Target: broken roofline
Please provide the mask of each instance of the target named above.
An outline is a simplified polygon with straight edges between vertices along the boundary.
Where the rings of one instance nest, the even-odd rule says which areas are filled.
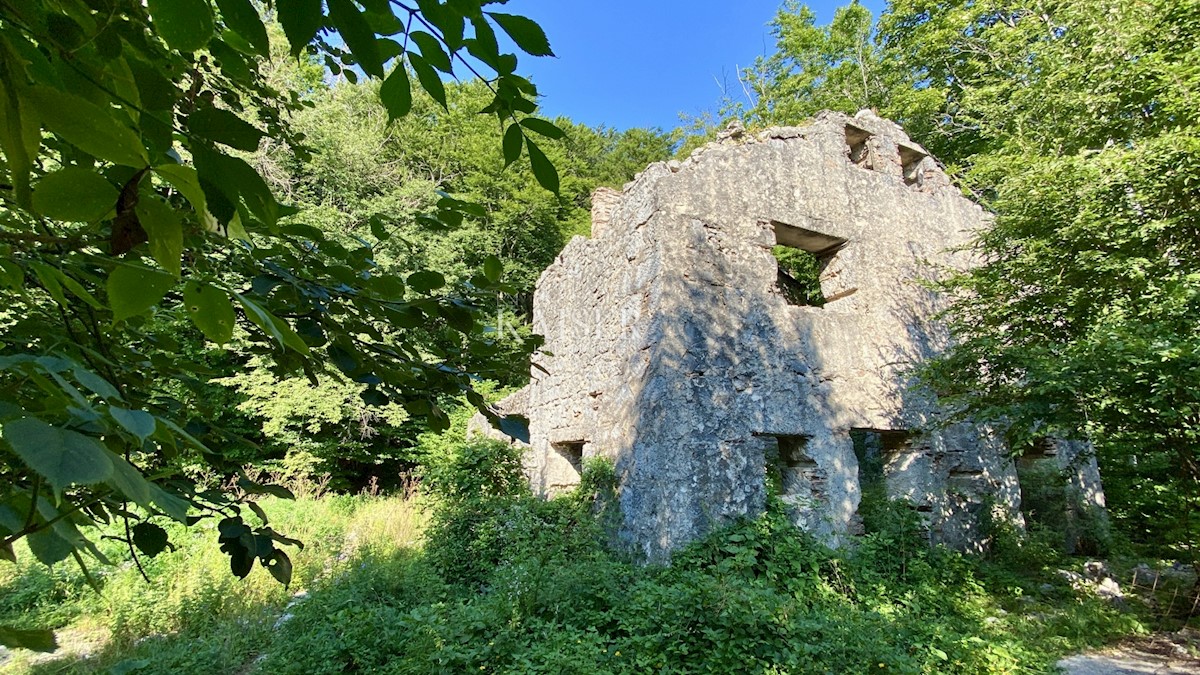
[[[834,546],[857,530],[862,478],[852,433],[859,429],[906,438],[937,413],[937,400],[906,378],[901,366],[926,359],[944,346],[945,330],[936,319],[943,300],[918,281],[932,266],[964,268],[972,261],[955,249],[987,222],[983,211],[953,188],[935,162],[894,124],[865,111],[854,117],[825,112],[807,126],[770,129],[754,135],[734,130],[682,161],[651,165],[621,192],[599,190],[593,204],[593,237],[573,239],[538,281],[532,327],[547,340],[517,407],[531,419],[525,466],[535,489],[548,495],[579,483],[579,465],[590,456],[612,460],[619,482],[620,539],[648,559],[666,559],[672,550],[736,518],[757,514],[766,506],[768,455],[788,454],[786,499],[794,522]],[[968,549],[983,541],[978,522],[983,503],[996,503],[1006,515],[1018,520],[1019,488],[1014,468],[998,438],[985,427],[961,425],[922,433],[883,467],[888,495],[912,500],[927,518],[931,539]],[[789,305],[776,287],[778,269],[770,250],[780,244],[816,253],[823,262],[822,292],[839,300],[820,308]],[[784,449],[779,439],[802,439]]]

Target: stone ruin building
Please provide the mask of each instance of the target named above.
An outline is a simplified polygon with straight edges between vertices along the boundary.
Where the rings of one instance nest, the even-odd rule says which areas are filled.
[[[500,413],[525,415],[531,421],[525,468],[536,491],[550,495],[578,484],[582,464],[591,457],[609,457],[617,471],[621,541],[648,560],[665,560],[672,550],[736,518],[763,511],[771,474],[795,522],[834,547],[862,528],[857,511],[865,486],[879,485],[889,497],[909,499],[926,521],[930,540],[968,549],[978,545],[980,517],[987,507],[1019,519],[1020,490],[1014,463],[997,435],[975,425],[937,426],[937,401],[910,381],[909,367],[944,348],[947,332],[933,319],[943,302],[918,280],[972,263],[968,254],[954,251],[988,222],[986,213],[955,189],[933,159],[895,124],[864,110],[854,117],[826,112],[804,127],[775,128],[753,135],[731,130],[684,161],[653,164],[620,192],[602,189],[594,195],[592,237],[575,237],[537,281],[532,328],[546,338],[544,352],[536,357],[530,385],[497,405]],[[822,306],[802,304],[788,288],[797,283],[777,265],[772,248],[779,246],[809,251],[819,262]],[[1102,506],[1094,462],[1076,443],[1058,442],[1055,455],[1064,467],[1081,466],[1078,483]],[[496,435],[478,416],[473,429]]]

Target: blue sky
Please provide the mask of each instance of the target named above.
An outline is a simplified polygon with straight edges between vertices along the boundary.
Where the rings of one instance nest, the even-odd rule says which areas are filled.
[[[756,57],[774,50],[768,25],[783,0],[608,0],[585,2],[578,0],[515,0],[501,10],[524,15],[538,21],[547,32],[557,58],[523,57],[519,71],[533,78],[543,96],[543,114],[550,117],[565,115],[577,122],[619,128],[655,125],[667,130],[680,124],[679,113],[698,114],[705,110],[714,110],[722,96],[721,81],[737,91],[737,68],[751,65]],[[828,23],[837,7],[850,1],[816,0],[807,3],[816,12],[819,23]],[[883,0],[862,0],[863,4],[877,14],[883,6]]]

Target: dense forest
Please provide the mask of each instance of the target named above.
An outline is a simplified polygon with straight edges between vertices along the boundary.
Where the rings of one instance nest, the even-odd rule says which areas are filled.
[[[681,130],[598,128],[539,116],[537,85],[518,74],[519,60],[552,55],[552,39],[535,22],[479,0],[35,0],[0,3],[0,565],[0,643],[21,655],[14,667],[44,672],[1048,672],[1062,653],[1132,634],[1194,623],[1200,492],[1200,3],[1196,0],[891,0],[879,17],[852,1],[824,26],[797,0],[787,0],[770,24],[775,49],[741,74],[742,95],[717,102],[711,119]],[[913,511],[888,500],[863,506],[867,532],[853,549],[830,551],[789,525],[776,509],[685,549],[669,567],[639,566],[609,545],[613,468],[597,462],[574,494],[548,501],[530,495],[511,448],[464,439],[466,420],[478,410],[516,437],[524,421],[500,416],[486,404],[526,382],[539,339],[528,326],[534,282],[573,235],[588,235],[591,191],[624,184],[651,162],[685,156],[735,119],[749,129],[800,124],[823,109],[852,113],[867,107],[899,122],[996,221],[974,244],[980,267],[942,280],[955,346],[917,373],[948,405],[948,419],[984,419],[1003,431],[1016,452],[1045,435],[1092,440],[1108,496],[1109,520],[1090,522],[1088,553],[1123,571],[1148,564],[1177,572],[1145,598],[1114,604],[1058,572],[1085,568],[1063,549],[1062,523],[1029,483],[1026,530],[995,524],[989,553],[970,557],[926,545]],[[58,662],[32,658],[79,633],[106,637]]]

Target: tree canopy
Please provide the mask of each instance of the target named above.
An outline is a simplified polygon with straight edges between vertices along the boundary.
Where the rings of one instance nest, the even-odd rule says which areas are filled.
[[[953,348],[923,372],[927,380],[961,415],[999,422],[1017,448],[1039,436],[1089,437],[1098,444],[1113,512],[1138,541],[1170,544],[1176,553],[1194,549],[1200,466],[1197,462],[1200,287],[1197,247],[1200,128],[1200,3],[1162,0],[1139,2],[1068,0],[1053,3],[964,0],[893,0],[873,26],[868,12],[855,2],[838,10],[830,26],[816,27],[812,11],[792,2],[773,21],[777,51],[744,74],[754,98],[726,104],[725,111],[755,124],[798,123],[823,107],[849,112],[869,106],[901,122],[914,138],[943,160],[963,188],[997,215],[994,226],[980,233],[975,250],[982,265],[943,284],[955,301],[947,316],[957,340]]]
[[[219,416],[220,401],[197,395],[216,374],[194,345],[237,347],[277,374],[348,383],[366,406],[393,408],[436,429],[448,425],[444,396],[463,396],[483,407],[470,375],[509,357],[489,319],[496,293],[515,294],[496,255],[478,256],[453,279],[426,265],[381,265],[377,259],[393,238],[395,217],[408,214],[431,229],[487,219],[485,207],[446,193],[422,194],[409,211],[367,210],[347,238],[307,221],[298,194],[284,193],[266,158],[285,152],[308,161],[313,155],[294,123],[316,105],[309,86],[321,77],[312,67],[278,71],[272,48],[353,81],[369,77],[388,121],[406,117],[422,97],[450,110],[445,76],[466,72],[483,82],[475,98],[496,125],[494,138],[504,164],[526,157],[537,184],[560,194],[560,176],[541,146],[565,134],[551,123],[532,116],[538,90],[516,72],[518,57],[500,50],[498,31],[527,55],[551,55],[545,32],[525,17],[492,11],[479,1],[279,0],[262,5],[247,0],[35,0],[0,4],[0,297],[0,414],[5,452],[0,455],[0,556],[11,559],[20,538],[41,561],[105,559],[83,525],[121,521],[131,555],[154,555],[171,545],[155,516],[190,523],[214,517],[233,572],[244,577],[257,561],[284,584],[290,579],[289,538],[271,529],[252,497],[287,491],[242,477],[233,491],[199,484],[179,467],[196,462],[226,474],[235,470],[222,450],[237,439],[207,422]],[[3,632],[4,644],[37,644],[47,636]],[[243,504],[259,514],[259,526],[241,518]],[[517,434],[518,420],[497,420]],[[530,351],[537,341],[528,336],[519,347]]]

